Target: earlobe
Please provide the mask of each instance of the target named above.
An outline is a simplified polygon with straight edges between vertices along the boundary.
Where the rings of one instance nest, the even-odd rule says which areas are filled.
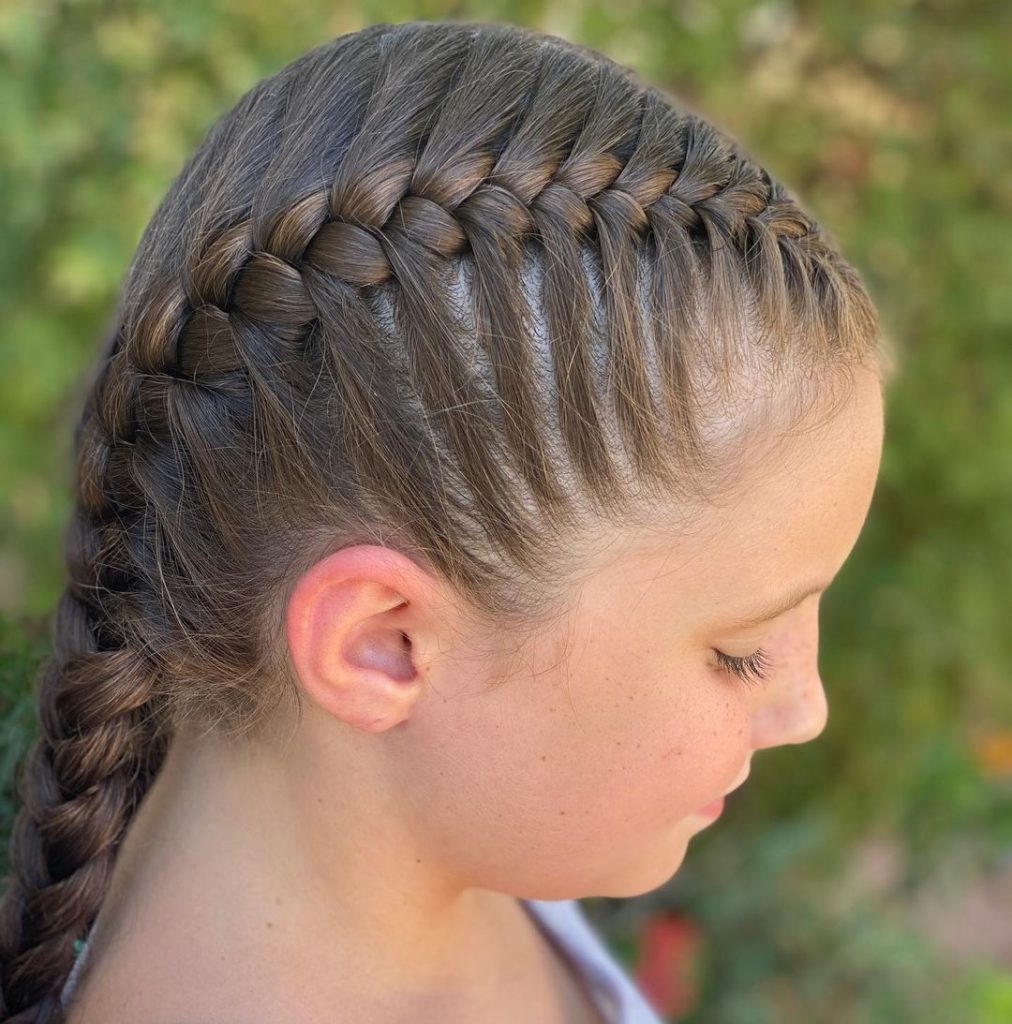
[[[406,603],[402,593],[377,581],[330,572],[321,563],[300,580],[291,597],[286,616],[286,633],[293,667],[307,697],[334,718],[366,731],[384,731],[407,719],[420,692],[422,678],[413,659],[411,641],[392,614]]]

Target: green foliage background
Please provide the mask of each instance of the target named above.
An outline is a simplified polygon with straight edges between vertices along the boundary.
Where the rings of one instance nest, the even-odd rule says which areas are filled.
[[[720,824],[699,835],[681,871],[661,890],[630,901],[586,900],[585,907],[630,967],[642,921],[662,908],[677,908],[703,926],[698,995],[684,1021],[756,1024],[860,1021],[993,1022],[1012,1020],[1012,942],[1007,931],[985,942],[967,920],[969,901],[1012,873],[1012,639],[1008,576],[1012,561],[1012,361],[1010,111],[1010,7],[985,0],[809,3],[684,0],[430,3],[218,2],[35,2],[0,6],[0,194],[0,305],[6,317],[0,344],[0,828],[10,829],[12,770],[32,731],[31,688],[62,582],[61,533],[69,511],[69,445],[80,390],[139,234],[177,171],[209,126],[253,83],[324,40],[379,20],[490,20],[529,25],[591,45],[681,97],[734,135],[805,201],[863,273],[901,353],[901,372],[890,391],[884,464],[868,524],[849,563],[822,603],[822,666],[831,708],[828,730],[814,743],[757,757],[747,787],[733,796]]]

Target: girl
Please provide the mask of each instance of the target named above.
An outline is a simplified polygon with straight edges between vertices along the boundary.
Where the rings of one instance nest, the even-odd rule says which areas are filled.
[[[25,765],[0,932],[0,1021],[85,1024],[657,1021],[578,909],[581,896],[631,897],[665,884],[760,749],[816,738],[827,718],[817,661],[817,602],[855,544],[871,500],[881,454],[886,353],[867,291],[817,223],[732,140],[598,52],[512,25],[414,22],[376,25],[316,48],[252,89],[209,131],[143,233],[76,434],[76,510],[67,532],[68,579],[38,697],[39,739]]]

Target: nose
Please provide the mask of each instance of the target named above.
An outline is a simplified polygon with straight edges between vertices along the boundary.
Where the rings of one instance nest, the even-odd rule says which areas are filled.
[[[818,666],[819,642],[818,614],[820,595],[816,595],[794,613],[793,620],[781,636],[780,655],[781,671],[774,674],[769,686],[758,691],[759,698],[753,710],[753,744],[756,749],[789,744],[801,744],[815,739],[824,731],[828,718],[828,705]]]
[[[753,745],[756,749],[791,744],[800,744],[813,740],[823,732],[828,720],[828,705],[822,681],[818,671],[814,671],[793,677],[771,693],[768,699],[755,708],[752,721]]]

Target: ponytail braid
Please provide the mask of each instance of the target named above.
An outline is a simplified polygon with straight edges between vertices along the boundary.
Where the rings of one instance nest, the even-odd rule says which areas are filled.
[[[98,401],[90,404],[77,429],[77,503],[65,536],[68,582],[54,614],[53,651],[41,670],[36,703],[40,733],[21,767],[17,791],[22,804],[14,824],[10,848],[11,871],[0,924],[0,1020],[41,1022],[59,1019],[60,1009],[52,979],[65,977],[74,959],[74,942],[84,934],[100,907],[126,826],[158,768],[166,746],[151,715],[158,667],[144,652],[145,608],[135,602],[128,538],[115,513],[126,499],[109,470],[109,452],[119,442],[127,443],[133,428],[131,404],[111,397],[123,393],[123,360],[112,360],[99,386]]]

